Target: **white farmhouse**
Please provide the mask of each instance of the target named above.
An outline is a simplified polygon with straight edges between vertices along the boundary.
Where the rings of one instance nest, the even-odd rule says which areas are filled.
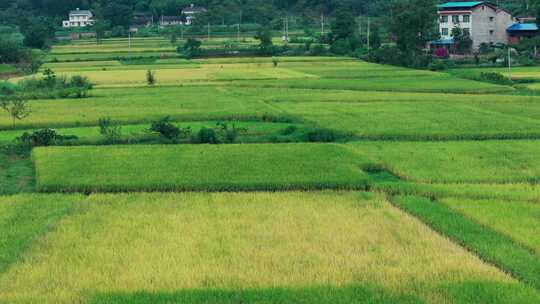
[[[63,27],[65,28],[80,27],[84,27],[93,25],[94,23],[93,15],[91,11],[87,10],[80,10],[78,7],[75,11],[70,11],[69,16],[69,20],[67,20],[63,21]]]
[[[445,3],[438,6],[438,12],[440,20],[439,26],[441,41],[452,41],[451,33],[454,27],[459,27],[465,32],[469,34],[473,42],[473,49],[478,48],[481,43],[494,44],[499,43],[508,44],[509,36],[507,29],[515,22],[513,17],[509,12],[490,3],[485,1],[455,1]]]
[[[192,3],[191,5],[187,7],[182,10],[182,13],[185,17],[186,22],[185,23],[186,25],[190,25],[192,24],[196,14],[198,14],[207,12],[207,9],[203,7],[193,5]]]

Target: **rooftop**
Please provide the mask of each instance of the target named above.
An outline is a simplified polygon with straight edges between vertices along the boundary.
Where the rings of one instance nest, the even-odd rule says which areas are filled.
[[[514,24],[507,28],[508,33],[509,32],[524,31],[538,31],[538,27],[537,24],[533,23],[514,23]]]
[[[69,15],[92,15],[92,12],[89,10],[81,10],[78,8],[75,10],[70,11]]]
[[[476,1],[464,2],[460,2],[454,1],[456,2],[447,2],[438,6],[439,9],[445,9],[464,8],[471,8],[481,4],[485,2],[481,1]]]

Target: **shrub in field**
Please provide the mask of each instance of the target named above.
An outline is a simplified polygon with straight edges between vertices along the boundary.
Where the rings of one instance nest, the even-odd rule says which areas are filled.
[[[326,50],[324,44],[312,44],[309,50],[309,55],[314,56],[319,56],[325,54]]]
[[[65,98],[69,97],[78,98],[82,98],[87,97],[88,91],[92,89],[93,85],[86,76],[74,75],[69,79],[64,76],[57,77],[53,70],[48,69],[43,72],[44,77],[43,79],[33,78],[27,78],[19,81],[15,87],[15,91],[14,94],[25,96],[27,98]]]
[[[77,136],[64,136],[59,134],[53,129],[46,128],[32,132],[33,133],[26,132],[20,137],[17,138],[17,141],[24,145],[31,146],[49,146],[65,140],[74,140],[78,139]]]
[[[170,121],[170,117],[166,116],[159,120],[152,123],[150,129],[149,128],[150,131],[158,133],[163,137],[170,140],[174,140],[178,139],[183,131],[172,123]],[[189,127],[188,129],[185,130],[189,130]]]
[[[293,125],[291,125],[284,129],[281,133],[283,135],[290,135],[296,131],[297,129],[297,127]]]
[[[88,96],[88,91],[92,89],[93,85],[86,76],[75,75],[71,77],[70,82],[70,86],[76,89],[75,92],[75,97],[79,98],[83,98]]]
[[[432,71],[441,71],[446,69],[447,67],[444,61],[439,59],[436,59],[428,65],[428,69]]]
[[[214,129],[208,128],[201,128],[198,133],[197,136],[197,141],[198,143],[209,144],[218,144],[219,142],[218,136],[215,131]]]
[[[498,84],[511,84],[511,81],[506,77],[500,73],[494,72],[482,72],[479,77],[479,80]]]
[[[277,67],[279,63],[279,59],[275,57],[272,57],[272,62],[274,67]]]
[[[308,141],[313,142],[332,142],[336,141],[337,137],[334,131],[326,129],[321,128],[318,128],[311,130],[307,133],[307,137]]]
[[[155,84],[157,80],[156,80],[154,71],[148,70],[147,70],[146,76],[146,80],[147,84],[151,86]]]
[[[248,130],[245,128],[239,128],[234,125],[234,124],[231,126],[226,123],[220,122],[217,125],[218,142],[231,143],[235,143],[236,139],[241,132],[245,132]]]
[[[183,47],[178,47],[177,51],[178,53],[182,53],[186,58],[192,58],[198,56],[201,52],[201,45],[202,45],[201,41],[197,40],[193,38],[189,38],[186,42]]]
[[[99,129],[101,134],[105,137],[107,141],[113,143],[113,142],[117,142],[121,137],[121,125],[117,122],[112,120],[112,119],[108,117],[106,118],[100,118],[98,122]]]

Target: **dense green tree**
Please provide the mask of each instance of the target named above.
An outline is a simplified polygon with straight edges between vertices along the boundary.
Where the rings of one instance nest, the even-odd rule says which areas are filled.
[[[272,40],[272,36],[269,30],[267,29],[263,29],[258,31],[254,38],[260,41],[259,46],[259,48],[260,54],[265,55],[272,55],[274,50],[274,48]]]
[[[438,18],[436,6],[437,2],[434,0],[399,0],[392,5],[389,26],[389,30],[395,37],[398,48],[405,54],[413,55],[423,48],[424,48],[427,42],[436,39],[439,35],[437,26]]]
[[[29,47],[42,49],[48,47],[54,38],[55,28],[54,21],[47,17],[40,16],[38,17],[29,18],[24,26],[21,26],[21,31],[24,36],[24,45]]]
[[[451,32],[451,35],[454,41],[454,45],[455,45],[457,51],[462,54],[467,53],[470,51],[473,43],[472,39],[470,37],[469,33],[464,31],[459,27],[454,27]]]

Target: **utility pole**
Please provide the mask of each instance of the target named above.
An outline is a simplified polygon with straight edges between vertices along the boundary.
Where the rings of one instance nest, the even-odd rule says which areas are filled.
[[[240,25],[238,22],[237,27],[237,41],[240,42]]]
[[[511,49],[509,46],[508,51],[508,58],[507,56],[508,64],[508,70],[509,80],[512,81],[511,66]]]
[[[360,16],[359,15],[358,20],[359,32],[361,38],[362,32],[362,17]]]
[[[324,36],[325,27],[324,20],[324,13],[321,13],[321,36]]]
[[[210,38],[210,23],[208,23],[208,36],[207,37],[209,42]]]
[[[181,27],[181,40],[184,40],[184,25],[182,22]]]
[[[368,17],[367,22],[367,47],[369,53],[370,50],[370,17]]]
[[[129,30],[128,33],[128,48],[131,49],[131,30]]]

